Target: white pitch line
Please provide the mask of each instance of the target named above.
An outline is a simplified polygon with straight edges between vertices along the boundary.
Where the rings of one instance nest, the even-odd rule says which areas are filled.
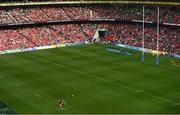
[[[180,106],[180,103],[175,103],[177,104],[173,104],[176,106]]]
[[[148,89],[143,89],[145,90],[140,90],[134,93],[136,94],[137,93],[141,93],[147,90]]]
[[[175,104],[177,103],[175,102],[165,98],[163,98],[159,96],[154,95],[146,92],[140,92],[142,91],[128,86],[120,83],[116,83],[112,81],[105,79],[101,78],[97,78],[95,79],[99,79],[110,83],[115,85],[120,86],[133,91],[141,93],[145,95],[150,96],[159,100],[164,101],[162,102],[167,102],[174,105]]]
[[[35,96],[39,98],[42,98],[42,96],[36,93],[34,93]]]
[[[64,110],[65,111],[70,111],[68,109],[72,107],[70,106],[63,108],[58,109],[62,111]]]
[[[15,86],[20,87],[22,86],[18,83],[14,83]]]
[[[71,69],[63,65],[61,65],[57,63],[53,63],[50,61],[43,58],[39,58],[35,56],[30,55],[32,56],[27,55],[30,57],[31,57],[44,61],[48,63],[50,63],[62,68],[62,67],[68,69],[69,69],[76,72],[84,74],[88,74],[88,76],[93,78],[96,79],[104,81],[115,85],[118,86],[131,90],[137,92],[139,92],[145,95],[152,97],[161,101],[169,103],[173,105],[177,104],[177,103],[171,100],[164,98],[163,98],[159,96],[155,95],[145,92],[141,92],[141,90],[136,89],[132,87],[119,83],[113,82],[113,81],[98,77],[95,76],[91,74],[91,76],[89,73],[78,70],[71,68]]]
[[[71,106],[69,106],[63,109],[66,111],[68,111],[69,108],[71,108]]]

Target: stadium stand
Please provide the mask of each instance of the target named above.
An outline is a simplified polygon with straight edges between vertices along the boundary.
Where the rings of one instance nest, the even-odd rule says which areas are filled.
[[[8,3],[21,2],[46,2],[50,1],[53,2],[66,1],[81,1],[79,0],[1,0],[0,3]]]
[[[11,23],[15,23],[36,22],[44,21],[57,20],[82,20],[87,19],[85,20],[92,19],[111,19],[132,20],[142,20],[142,6],[135,6],[115,5],[94,5],[92,6],[84,6],[78,7],[80,6],[60,7],[45,7],[25,8],[14,8],[10,10],[8,9],[1,9],[0,12],[0,23],[2,24],[7,23],[5,24]],[[179,7],[165,6],[164,7],[160,7],[160,22],[163,23],[167,23],[180,24],[180,12],[178,11]],[[157,12],[156,14],[157,10],[155,7],[151,6],[146,6],[145,9],[145,21],[147,21],[156,22]]]
[[[1,0],[0,3],[4,3],[4,2],[47,2],[47,1],[54,1],[54,2],[59,2],[59,1],[90,1],[90,0]],[[178,2],[178,0],[138,0],[138,1],[154,1],[154,2],[158,2],[161,1],[161,2]],[[137,0],[129,0],[129,1],[137,1]],[[109,1],[109,0],[104,0],[104,1]],[[114,1],[118,1],[118,0],[114,0]],[[127,0],[128,1],[128,0]]]
[[[104,38],[109,42],[120,43],[135,46],[141,46],[142,34],[142,25],[138,24],[109,24],[81,24],[59,25],[53,25],[41,27],[25,28],[18,29],[14,30],[0,30],[0,50],[2,51],[12,49],[22,48],[37,47],[47,45],[52,45],[62,43],[69,43],[80,42],[91,41],[97,29],[100,28],[108,29],[108,33]],[[56,6],[20,7],[4,8],[0,9],[0,24],[8,24],[27,23],[36,22],[59,21],[71,21],[76,20],[85,21],[83,20],[113,19],[130,21],[134,20],[138,20],[142,21],[142,6],[134,5],[72,5],[74,6],[68,5],[70,6]],[[160,42],[159,46],[160,50],[165,51],[172,53],[180,53],[180,38],[179,33],[180,29],[173,27],[166,27],[162,26],[160,30]],[[180,14],[178,6],[161,6],[160,15],[160,22],[161,24],[165,23],[180,24]],[[156,27],[146,25],[145,30],[145,48],[151,48],[156,49]],[[156,23],[157,18],[157,10],[155,6],[145,6],[145,21],[148,21]]]
[[[105,38],[108,42],[112,42],[124,44],[141,47],[142,36],[141,31],[142,33],[142,26],[138,24],[115,24],[117,25],[111,24],[73,24],[69,25],[56,25],[40,27],[29,28],[13,30],[1,30],[0,33],[0,40],[2,44],[0,46],[0,50],[14,49],[18,48],[39,47],[37,46],[52,45],[62,43],[71,43],[80,42],[91,41],[95,32],[98,28],[103,28],[108,29],[108,32]],[[180,29],[175,29],[171,27],[167,28],[168,27],[165,27],[160,29],[160,42],[159,47],[161,51],[167,51],[171,53],[179,53],[180,49],[180,39],[178,35],[178,33]],[[145,28],[145,47],[147,48],[156,49],[156,27],[152,27],[150,26]]]

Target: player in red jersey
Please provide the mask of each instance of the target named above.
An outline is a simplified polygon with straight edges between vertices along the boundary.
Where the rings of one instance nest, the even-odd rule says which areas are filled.
[[[64,104],[66,102],[62,99],[59,99],[58,102],[60,108],[63,109],[64,108]]]

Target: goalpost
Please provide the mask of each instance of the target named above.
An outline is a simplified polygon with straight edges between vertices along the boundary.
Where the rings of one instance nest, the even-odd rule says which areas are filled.
[[[156,60],[156,64],[159,64],[159,53],[158,55],[159,51],[159,7],[158,5],[158,9],[157,13],[158,11],[157,18],[157,49],[156,47],[157,51]]]
[[[144,5],[143,8],[143,29],[142,38],[143,36],[142,41],[142,56],[141,59],[143,63],[144,61],[144,25],[145,27],[144,23],[145,25],[144,20]]]
[[[156,40],[157,38],[156,45],[157,43],[156,48],[156,64],[159,64],[159,5],[157,8],[157,36]],[[144,50],[145,50],[144,46],[145,38],[143,37],[145,37],[144,33],[145,35],[144,27],[145,29],[144,25],[145,27],[145,12],[144,14],[145,10],[144,12],[145,8],[143,5],[143,25],[142,38],[142,52],[141,61],[144,62],[145,61],[144,54]]]

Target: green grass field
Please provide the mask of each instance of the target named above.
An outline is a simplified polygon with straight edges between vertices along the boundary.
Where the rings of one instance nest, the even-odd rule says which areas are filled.
[[[170,60],[179,61],[172,58],[164,57],[160,57],[160,65],[155,65],[155,57],[149,54],[145,58],[146,62],[142,63],[140,60],[140,53],[133,51],[134,56],[129,56],[110,52],[105,49],[109,46],[99,45],[86,45],[84,46],[77,46],[55,49],[44,50],[32,52],[17,53],[15,54],[0,55],[0,100],[6,104],[18,113],[103,113],[101,114],[108,113],[180,113],[180,67],[173,65]],[[66,101],[64,110],[59,109],[57,102],[59,98],[62,98]]]

